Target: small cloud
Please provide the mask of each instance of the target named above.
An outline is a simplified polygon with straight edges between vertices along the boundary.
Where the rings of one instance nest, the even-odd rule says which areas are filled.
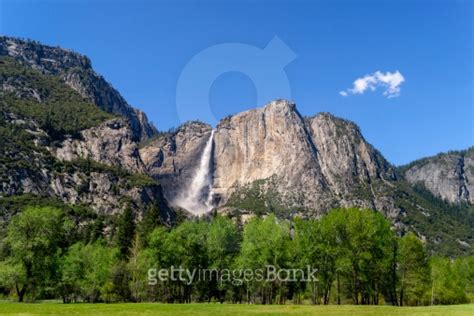
[[[375,91],[379,87],[386,89],[382,94],[388,98],[398,97],[400,94],[400,86],[405,80],[402,74],[398,71],[393,73],[389,72],[384,73],[377,70],[375,73],[356,79],[353,83],[353,87],[339,92],[340,95],[344,97],[348,96],[350,94],[363,94],[366,90]]]

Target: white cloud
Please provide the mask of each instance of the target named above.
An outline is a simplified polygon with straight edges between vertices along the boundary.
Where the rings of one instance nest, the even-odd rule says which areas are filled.
[[[375,73],[356,79],[353,83],[353,87],[339,92],[340,95],[344,97],[348,96],[350,94],[363,94],[366,90],[375,91],[377,87],[381,87],[386,90],[382,94],[389,98],[398,97],[400,94],[400,86],[405,80],[402,74],[398,71],[393,73],[389,72],[384,73],[377,70]]]
[[[348,93],[344,91],[340,91],[339,94],[344,97],[348,96]]]

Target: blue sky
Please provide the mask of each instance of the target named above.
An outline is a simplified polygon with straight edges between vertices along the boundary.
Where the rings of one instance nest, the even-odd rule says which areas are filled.
[[[209,110],[217,118],[261,105],[264,100],[290,96],[304,116],[324,111],[352,120],[360,126],[365,137],[393,163],[402,164],[421,157],[453,149],[462,149],[474,145],[473,108],[473,1],[255,1],[170,1],[0,1],[0,34],[30,38],[52,45],[57,45],[83,53],[91,58],[94,68],[113,84],[132,105],[144,110],[159,129],[164,130],[179,125],[186,115],[180,114],[177,104],[177,82],[182,79],[187,83],[178,88],[186,102],[196,102],[187,114],[201,120],[210,121],[204,110]],[[405,80],[399,86],[400,96],[389,98],[383,95],[385,87],[377,85],[375,91],[368,89],[360,94],[340,95],[340,91],[350,91],[354,80],[377,71],[384,73],[399,71]],[[276,35],[281,46],[270,50],[275,53],[263,57],[258,55]],[[207,90],[203,75],[211,75],[223,70]],[[191,67],[193,58],[199,59],[201,51],[208,49],[209,54],[195,67]],[[240,63],[247,65],[260,76],[258,84]],[[224,71],[229,63],[235,63],[237,68]],[[240,43],[235,47],[228,43]]]

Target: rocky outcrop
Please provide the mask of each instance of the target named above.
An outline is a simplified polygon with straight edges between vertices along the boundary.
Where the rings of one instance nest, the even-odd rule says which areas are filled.
[[[163,197],[160,186],[156,184],[155,185],[135,186],[125,177],[120,177],[106,171],[92,172],[76,171],[72,173],[58,173],[48,179],[48,190],[43,193],[48,193],[49,196],[58,197],[67,204],[79,204],[88,205],[98,213],[107,214],[120,214],[124,208],[129,206],[136,210],[139,218],[142,214],[142,210],[146,209],[146,206],[154,202]],[[166,216],[171,221],[171,214],[166,214]]]
[[[335,117],[328,113],[322,113],[306,120],[310,128],[313,142],[318,152],[318,162],[321,167],[322,172],[329,185],[336,194],[343,194],[351,190],[351,188],[359,182],[369,183],[374,180],[380,179],[395,180],[395,175],[393,169],[380,153],[364,140],[359,128],[352,122]]]
[[[26,41],[8,37],[0,36],[0,56],[10,56],[23,63],[46,74],[51,74],[59,77],[68,85],[79,93],[90,102],[98,106],[107,112],[122,115],[128,119],[132,128],[135,139],[144,140],[152,136],[156,133],[155,127],[149,122],[144,113],[131,107],[117,91],[101,76],[96,73],[93,69],[90,61],[87,57],[63,48],[46,46],[34,41]]]
[[[225,204],[232,194],[240,188],[248,185],[258,180],[267,180],[265,191],[273,191],[280,199],[279,203],[288,206],[302,207],[321,210],[330,200],[327,182],[322,173],[318,161],[318,154],[304,120],[296,110],[294,104],[284,101],[275,101],[263,108],[244,112],[225,119],[218,124],[215,135],[215,151],[214,192],[219,196],[220,204]]]
[[[445,153],[432,157],[422,159],[414,162],[402,168],[405,177],[410,183],[415,184],[419,183],[423,185],[435,195],[451,203],[474,203],[474,146],[469,149],[464,151]]]
[[[75,138],[69,137],[58,146],[53,146],[49,148],[55,157],[61,160],[71,161],[80,158],[87,158],[98,162],[115,166],[125,169],[132,172],[144,173],[145,169],[144,165],[140,158],[137,144],[134,140],[133,133],[128,124],[123,118],[117,118],[105,122],[96,127],[91,128],[80,132],[80,138]]]
[[[196,168],[199,163],[200,156],[212,129],[209,125],[199,122],[189,122],[176,129],[176,131],[159,135],[148,142],[145,146],[140,149],[140,155],[145,165],[148,174],[156,176],[165,189],[165,196],[169,201],[173,201],[181,189],[188,183],[190,183]]]
[[[145,169],[138,154],[137,144],[133,142],[131,130],[123,119],[113,119],[93,128],[81,132],[81,139],[66,139],[61,145],[52,143],[47,133],[39,128],[36,122],[13,114],[0,111],[0,128],[22,135],[21,138],[15,134],[1,140],[0,164],[0,197],[30,194],[37,196],[54,198],[68,204],[88,206],[97,213],[111,215],[121,213],[125,207],[132,207],[138,219],[149,204],[159,204],[162,222],[171,224],[174,218],[174,214],[167,205],[160,185],[144,174],[139,174]]]
[[[302,216],[317,216],[334,206],[358,206],[376,208],[388,215],[396,217],[399,209],[384,194],[384,188],[390,187],[395,175],[393,168],[372,146],[365,141],[356,125],[323,112],[311,118],[305,118],[300,115],[293,103],[283,100],[278,100],[258,109],[246,111],[223,119],[215,128],[212,171],[213,177],[213,193],[216,206],[222,206],[239,199],[240,195],[250,195],[249,190],[259,190],[255,195],[263,197],[271,197],[273,203],[280,208],[298,210]],[[198,129],[195,125],[185,126],[172,135],[166,135],[139,150],[149,173],[164,183],[172,183],[172,187],[165,185],[165,194],[170,200],[189,183],[195,165],[210,134],[211,127],[200,124]]]
[[[171,224],[174,219],[174,213],[167,207],[160,185],[151,183],[146,185],[135,185],[130,179],[105,170],[96,172],[90,172],[79,169],[68,170],[67,172],[59,172],[46,166],[37,173],[28,168],[18,168],[7,171],[3,176],[7,177],[9,181],[3,181],[0,194],[6,196],[27,194],[55,198],[67,204],[76,205],[81,205],[89,207],[97,213],[109,215],[121,214],[126,207],[131,207],[138,219],[143,215],[143,211],[151,204],[160,204],[161,220],[165,223]]]

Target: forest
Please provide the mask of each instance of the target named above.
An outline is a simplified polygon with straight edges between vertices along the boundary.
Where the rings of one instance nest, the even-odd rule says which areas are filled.
[[[428,252],[423,241],[412,232],[399,237],[387,220],[378,212],[365,209],[333,209],[317,220],[281,220],[273,215],[256,216],[247,220],[216,215],[198,219],[188,219],[173,227],[167,227],[160,223],[158,206],[150,206],[139,220],[129,208],[110,226],[96,224],[87,228],[87,234],[77,232],[86,226],[74,222],[65,210],[55,206],[28,206],[11,218],[0,245],[0,295],[22,302],[59,298],[65,303],[86,302],[162,302],[169,303],[220,302],[266,304],[334,304],[414,306],[436,304],[457,304],[469,302],[474,294],[474,257],[445,258]],[[268,265],[277,269],[315,269],[316,279],[277,279],[266,276],[248,279],[214,278],[191,282],[179,279],[169,279],[150,282],[150,272],[159,269],[208,269],[213,271],[236,270],[268,271]]]

